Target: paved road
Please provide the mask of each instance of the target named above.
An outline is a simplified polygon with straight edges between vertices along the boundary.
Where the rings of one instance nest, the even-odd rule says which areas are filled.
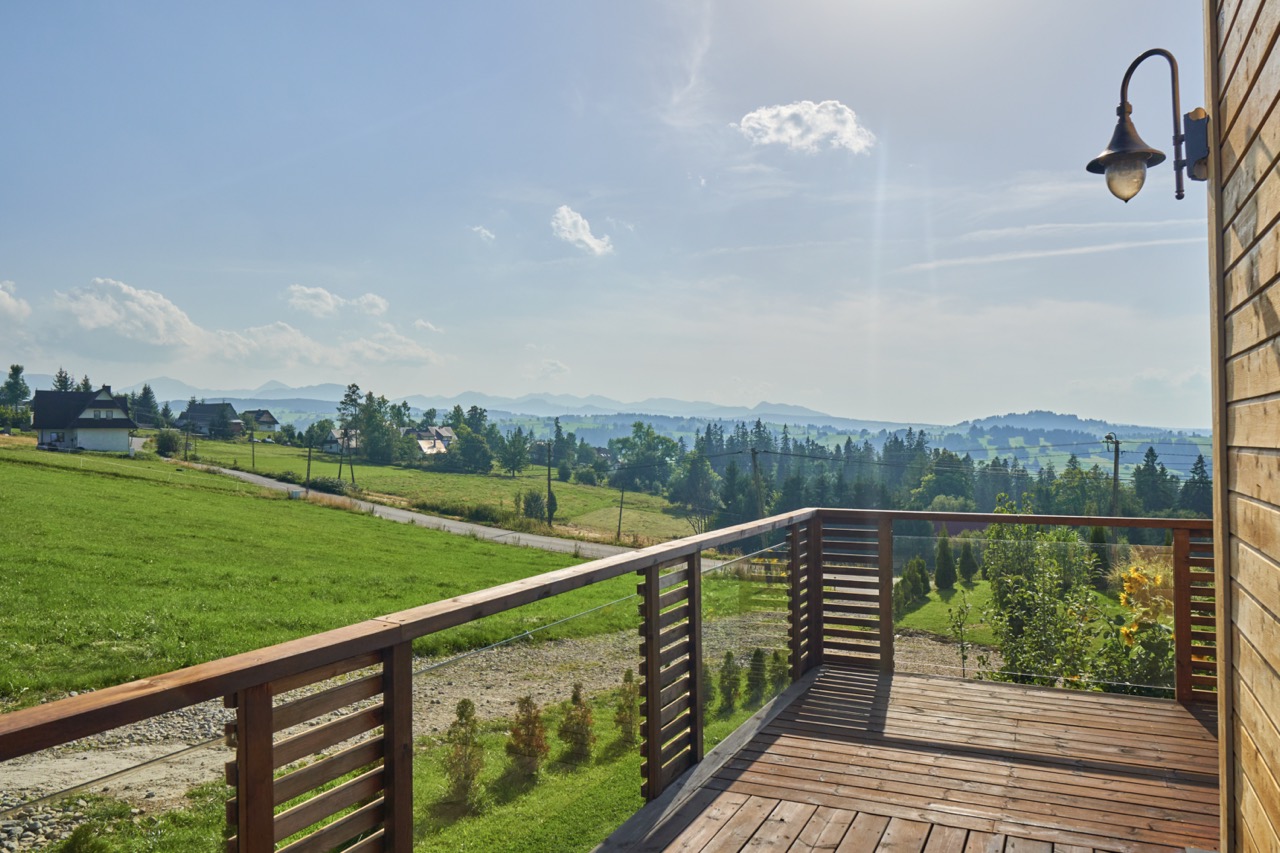
[[[379,517],[402,523],[407,523],[461,535],[473,536],[480,539],[554,552],[576,554],[587,559],[596,559],[633,551],[627,547],[511,531],[425,514],[361,500],[354,500],[359,507]],[[222,473],[265,488],[288,492],[299,490],[299,485],[286,483],[248,472],[207,466]]]

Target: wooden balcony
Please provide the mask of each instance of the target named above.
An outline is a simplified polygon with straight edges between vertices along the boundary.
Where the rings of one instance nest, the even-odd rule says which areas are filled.
[[[1216,628],[1211,522],[1201,520],[1088,518],[806,509],[533,577],[266,648],[0,716],[0,762],[220,696],[237,713],[227,738],[237,751],[225,774],[236,795],[227,802],[228,853],[412,850],[414,834],[411,642],[431,633],[622,575],[637,575],[641,618],[642,790],[651,804],[606,843],[611,848],[720,850],[1047,851],[1165,851],[1217,847]],[[1175,701],[910,675],[895,669],[892,609],[894,524],[919,521],[965,525],[1013,524],[1158,528],[1171,531],[1174,577]],[[753,728],[743,727],[703,761],[702,553],[762,537],[785,537],[785,603],[792,684]],[[357,671],[368,673],[294,701],[288,692]],[[292,735],[290,729],[336,711],[343,716]]]
[[[1178,851],[1217,848],[1219,825],[1216,712],[1210,705],[927,676],[825,667],[760,716],[749,738],[742,735],[710,754],[704,764],[639,813],[603,845],[603,850],[788,851],[984,852]]]

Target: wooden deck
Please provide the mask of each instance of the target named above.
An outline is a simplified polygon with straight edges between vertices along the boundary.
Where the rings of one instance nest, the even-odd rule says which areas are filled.
[[[1219,826],[1216,723],[1212,706],[1185,707],[1170,701],[935,677],[828,669],[821,670],[807,691],[780,711],[713,773],[649,806],[606,842],[602,849],[721,851],[842,851],[1055,853],[1059,852],[1216,850]]]

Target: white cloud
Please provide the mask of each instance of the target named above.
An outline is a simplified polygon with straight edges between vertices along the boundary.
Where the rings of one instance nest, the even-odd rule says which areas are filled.
[[[477,225],[478,226],[472,226],[470,230],[479,236],[483,240],[488,243],[493,243],[496,239],[496,235],[485,227]]]
[[[331,316],[337,313],[340,309],[349,308],[374,316],[379,316],[385,313],[389,306],[387,300],[373,293],[366,293],[354,299],[347,299],[320,287],[310,287],[298,284],[291,284],[288,289],[288,300],[291,307],[317,317]]]
[[[419,318],[414,321],[413,325],[415,329],[437,333],[443,333],[443,329],[424,319]]]
[[[791,150],[814,153],[823,148],[844,148],[857,153],[865,153],[875,142],[875,136],[860,124],[853,110],[836,100],[828,100],[817,103],[807,100],[788,104],[761,107],[748,113],[734,126],[755,145],[780,144]]]
[[[1194,237],[1190,238],[1174,238],[1144,241],[1131,241],[1058,249],[1020,251],[944,259],[912,264],[902,268],[897,272],[921,272],[953,267],[995,264],[1009,262],[1091,254],[1161,246],[1204,243],[1207,237]]]
[[[569,374],[571,369],[562,362],[555,359],[544,359],[529,368],[525,374],[527,378],[535,380],[548,380],[560,378]]]
[[[228,368],[251,367],[265,360],[286,367],[316,367],[343,374],[375,364],[421,366],[442,361],[433,351],[400,334],[390,323],[379,322],[371,333],[353,332],[334,341],[320,342],[282,320],[242,330],[206,329],[193,322],[183,310],[159,292],[136,288],[112,279],[94,278],[88,287],[55,294],[55,308],[71,315],[81,335],[89,331],[103,336],[106,343],[118,353],[127,349],[120,342],[165,347],[172,351],[167,360],[174,364],[207,365],[211,359]],[[357,300],[340,300],[358,308],[370,294]],[[139,360],[155,359],[144,350],[137,350]]]
[[[31,310],[29,303],[16,295],[16,286],[13,281],[5,280],[0,282],[0,317],[6,317],[16,321],[24,320],[30,316]]]
[[[135,288],[121,282],[106,278],[93,278],[88,288],[78,288],[68,293],[56,292],[54,306],[71,314],[83,330],[107,329],[129,340],[165,346],[196,346],[203,342],[206,334],[177,306],[159,292]]]
[[[556,237],[572,244],[596,256],[609,254],[614,250],[609,236],[596,237],[592,234],[588,221],[581,215],[566,205],[562,205],[555,212],[551,220],[552,230]]]
[[[439,359],[433,351],[402,335],[390,323],[382,323],[376,333],[346,343],[345,348],[356,357],[355,363],[366,363],[414,365],[439,363]]]

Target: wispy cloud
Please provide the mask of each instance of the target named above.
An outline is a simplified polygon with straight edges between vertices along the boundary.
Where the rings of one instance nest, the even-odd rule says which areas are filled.
[[[471,227],[471,231],[476,234],[487,243],[493,243],[496,239],[496,235],[491,231],[483,226],[477,225]]]
[[[414,321],[413,326],[416,329],[436,333],[443,333],[443,329],[424,319],[419,318]]]
[[[816,102],[804,100],[788,104],[761,107],[748,113],[734,126],[755,145],[778,144],[795,151],[814,153],[824,148],[836,149],[841,148],[858,153],[866,153],[874,144],[876,136],[860,124],[854,111],[835,99]]]
[[[984,265],[1058,257],[1084,255],[1161,246],[1205,243],[1206,237],[1196,238],[1175,238],[1155,240],[1122,242],[1058,249],[1032,250],[943,259],[913,264],[900,268],[897,272],[907,273],[928,271],[954,267]]]
[[[161,293],[105,278],[94,278],[87,287],[55,293],[54,308],[69,315],[78,334],[91,333],[103,336],[116,351],[126,344],[142,354],[156,347],[164,348],[173,362],[207,363],[213,357],[223,364],[247,366],[268,359],[283,366],[314,366],[346,372],[372,364],[401,364],[414,366],[439,363],[438,355],[396,331],[390,323],[380,323],[372,333],[345,335],[334,341],[319,342],[288,323],[278,321],[242,330],[207,329],[194,322],[179,306]]]
[[[1120,230],[1160,230],[1177,227],[1190,226],[1205,227],[1204,219],[1180,219],[1176,220],[1092,222],[1076,223],[1044,223],[1002,228],[972,231],[959,236],[958,241],[980,241],[1052,236],[1068,236],[1078,234],[1096,232],[1114,232]]]
[[[30,303],[16,295],[16,286],[14,282],[9,280],[0,281],[0,317],[6,317],[15,321],[21,321],[27,319],[31,313]]]
[[[672,5],[682,17],[675,28],[685,39],[682,52],[678,57],[677,79],[673,86],[661,115],[662,121],[673,127],[690,129],[705,124],[707,88],[704,75],[705,62],[711,47],[712,13],[710,0],[703,0],[699,3],[687,2]]]
[[[560,378],[570,373],[569,367],[559,360],[553,359],[544,359],[532,365],[524,372],[528,379],[544,381]]]
[[[614,250],[609,236],[596,237],[591,231],[588,221],[581,215],[566,205],[562,205],[555,212],[551,220],[551,228],[556,237],[596,256],[608,255]]]
[[[317,317],[332,316],[340,310],[349,308],[374,316],[379,316],[385,313],[389,306],[387,300],[373,293],[367,293],[353,299],[344,298],[321,287],[311,287],[298,284],[293,284],[288,287],[288,300],[291,307]]]

